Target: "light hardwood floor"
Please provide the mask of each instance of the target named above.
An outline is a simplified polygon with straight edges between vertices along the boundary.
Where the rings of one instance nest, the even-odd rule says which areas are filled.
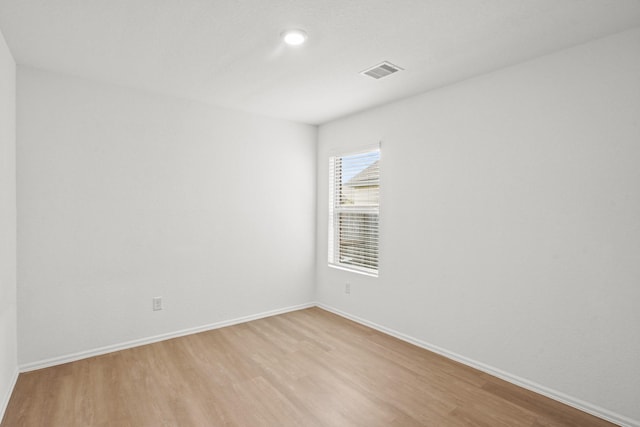
[[[312,308],[83,360],[20,375],[1,427],[148,426],[469,426],[511,427],[608,426],[612,424],[450,360],[317,308]]]

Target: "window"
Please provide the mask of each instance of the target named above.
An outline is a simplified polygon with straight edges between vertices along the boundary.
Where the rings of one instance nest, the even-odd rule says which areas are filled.
[[[380,150],[378,146],[366,151],[345,155],[330,156],[329,173],[329,230],[328,261],[331,266],[372,275],[377,277],[378,273],[379,211],[379,172]]]

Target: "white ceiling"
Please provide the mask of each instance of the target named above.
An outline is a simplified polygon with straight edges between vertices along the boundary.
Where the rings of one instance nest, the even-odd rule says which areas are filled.
[[[640,25],[640,0],[0,0],[0,27],[17,62],[83,77],[202,101],[212,104],[307,123],[318,124],[368,108],[425,91],[557,50]],[[359,72],[386,59],[406,69],[381,80],[361,76]],[[294,49],[282,44],[278,35],[285,28],[303,28],[309,33],[308,44]]]

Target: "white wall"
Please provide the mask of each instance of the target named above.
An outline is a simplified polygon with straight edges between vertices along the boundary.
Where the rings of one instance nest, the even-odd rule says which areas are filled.
[[[16,125],[15,119],[16,111],[16,65],[1,33],[0,34],[0,422],[17,374],[16,275]]]
[[[282,308],[312,301],[314,288],[316,127],[309,126],[210,107],[205,105],[92,82],[18,66],[17,130],[19,363],[23,365],[79,352]],[[164,297],[165,310],[153,313],[151,302],[154,296]]]
[[[327,305],[567,395],[640,424],[640,194],[640,29],[636,29],[321,126],[319,132],[317,258],[317,300]],[[327,159],[329,150],[367,145],[382,140],[381,265],[378,279],[327,268]],[[344,282],[351,282],[351,295],[344,294]]]

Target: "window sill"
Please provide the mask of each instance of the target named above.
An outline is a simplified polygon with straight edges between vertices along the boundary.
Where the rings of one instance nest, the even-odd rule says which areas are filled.
[[[328,267],[336,269],[363,275],[376,278],[378,277],[378,272],[374,273],[369,271],[358,269],[350,266],[346,266],[333,264],[328,264]]]

